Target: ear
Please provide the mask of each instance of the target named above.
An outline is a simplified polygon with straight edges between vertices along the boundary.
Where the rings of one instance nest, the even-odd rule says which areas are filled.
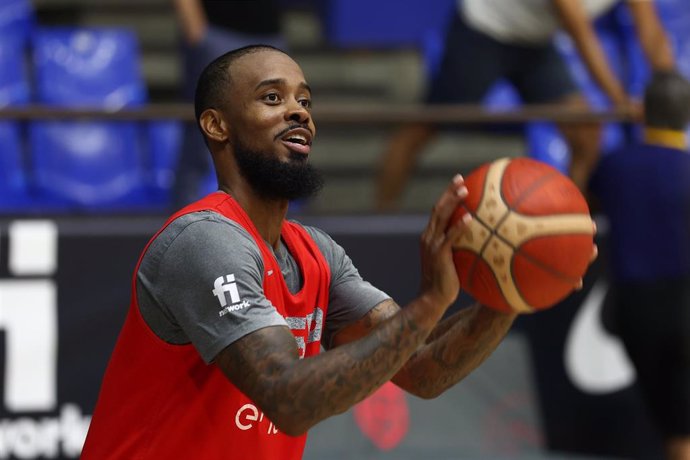
[[[201,114],[199,122],[202,130],[208,139],[221,143],[226,141],[229,137],[229,127],[222,114],[222,113],[215,109],[207,109]]]

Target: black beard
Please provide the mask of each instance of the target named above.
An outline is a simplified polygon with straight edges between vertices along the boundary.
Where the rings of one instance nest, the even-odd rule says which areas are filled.
[[[237,138],[234,143],[234,155],[241,174],[245,178],[256,193],[263,198],[271,200],[295,200],[314,196],[323,188],[324,181],[321,173],[308,162],[305,156],[292,152],[287,162],[281,161],[272,153],[254,151],[244,146]]]

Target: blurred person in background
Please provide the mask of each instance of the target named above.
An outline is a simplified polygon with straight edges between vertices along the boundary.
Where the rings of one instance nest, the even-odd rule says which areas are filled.
[[[621,83],[612,71],[591,22],[609,10],[618,0],[458,0],[458,9],[447,32],[440,70],[432,79],[426,98],[427,103],[436,104],[463,103],[478,104],[497,80],[504,78],[512,83],[526,104],[560,103],[567,108],[586,108],[588,103],[575,84],[563,59],[555,48],[554,37],[560,28],[571,36],[588,70],[614,106],[630,108],[632,104]],[[432,124],[416,123],[402,127],[394,134],[381,158],[376,200],[377,209],[388,212],[395,208],[423,150],[436,134],[438,128]],[[652,0],[621,0],[626,2],[632,14],[645,55],[654,70],[669,70],[675,67],[673,52]],[[594,124],[560,124],[559,128],[571,150],[570,176],[581,189],[585,189],[588,176],[599,155],[600,127]]]
[[[609,220],[613,290],[612,304],[618,331],[637,372],[639,385],[653,419],[666,441],[668,458],[672,460],[690,460],[690,155],[686,130],[690,121],[690,83],[676,72],[656,73],[646,88],[644,100],[644,141],[602,157],[589,182],[592,194]]]
[[[182,37],[183,81],[183,96],[186,101],[193,101],[195,88],[198,78],[205,66],[219,56],[230,50],[256,43],[263,43],[285,50],[286,45],[282,30],[283,7],[279,0],[175,0],[175,8]],[[173,207],[176,209],[198,199],[202,192],[201,188],[212,168],[202,136],[197,127],[192,123],[187,123],[185,127],[182,147],[180,153],[173,192]]]

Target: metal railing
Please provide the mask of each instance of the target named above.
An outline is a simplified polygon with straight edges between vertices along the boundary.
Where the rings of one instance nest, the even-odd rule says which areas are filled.
[[[520,123],[545,120],[561,123],[574,123],[629,122],[638,121],[636,114],[626,109],[616,109],[601,111],[584,108],[569,108],[553,104],[524,106],[514,110],[492,110],[476,105],[391,105],[335,104],[331,103],[314,106],[313,115],[316,122],[322,124],[395,124],[417,122],[440,124],[477,124]],[[145,121],[171,119],[189,122],[194,121],[194,112],[191,104],[179,103],[164,103],[162,104],[150,104],[136,108],[126,108],[115,110],[92,108],[67,108],[39,105],[30,105],[19,107],[7,107],[0,110],[0,120],[13,120],[22,121],[39,120],[94,119],[120,121]]]

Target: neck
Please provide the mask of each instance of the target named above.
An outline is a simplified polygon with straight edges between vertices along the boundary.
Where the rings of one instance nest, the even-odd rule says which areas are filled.
[[[644,138],[646,143],[659,146],[683,150],[687,150],[689,145],[687,135],[685,132],[676,130],[650,127],[646,127],[644,133]]]
[[[220,189],[234,198],[247,214],[250,219],[263,239],[276,250],[278,248],[283,223],[287,214],[289,202],[288,200],[267,200],[258,196],[250,189],[239,187],[230,187],[226,185],[221,185]]]

